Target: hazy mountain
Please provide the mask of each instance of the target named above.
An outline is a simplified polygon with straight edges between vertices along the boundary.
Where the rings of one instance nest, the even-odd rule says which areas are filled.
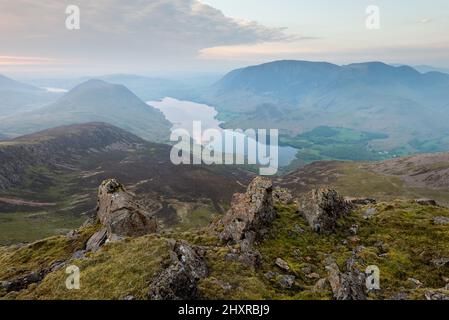
[[[408,66],[395,67],[379,62],[360,63],[340,66],[322,62],[290,61],[278,61],[236,70],[226,75],[203,95],[203,100],[217,107],[227,127],[277,128],[292,134],[308,131],[320,126],[345,127],[358,130],[387,133],[390,137],[382,142],[382,147],[389,149],[405,145],[414,139],[438,139],[449,132],[449,125],[446,120],[449,116],[449,75],[436,72],[430,72],[423,74]]]
[[[22,111],[31,109],[44,103],[48,103],[57,99],[59,95],[47,92],[46,90],[13,80],[0,74],[0,116],[5,116]]]
[[[445,73],[449,74],[449,69],[447,68],[436,67],[425,65],[416,65],[418,66],[413,66],[413,68],[422,73],[433,72],[438,72]]]
[[[0,124],[0,132],[13,136],[25,134],[57,126],[95,121],[106,122],[127,130],[145,139],[152,141],[168,141],[170,124],[159,110],[147,105],[123,85],[117,85],[98,80],[89,80],[77,86],[59,99],[54,103],[26,113],[5,118]]]

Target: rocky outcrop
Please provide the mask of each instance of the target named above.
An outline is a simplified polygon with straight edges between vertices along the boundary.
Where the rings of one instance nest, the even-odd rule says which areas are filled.
[[[237,260],[251,267],[257,267],[260,263],[260,253],[253,248],[254,243],[261,239],[266,232],[268,227],[276,217],[277,213],[273,205],[273,189],[271,180],[263,177],[256,177],[249,185],[245,194],[235,194],[230,209],[221,220],[219,224],[223,229],[219,236],[224,241],[231,244],[240,244],[240,253],[230,253],[229,259],[233,260]]]
[[[153,300],[190,300],[198,298],[198,294],[197,285],[198,281],[208,275],[208,268],[203,258],[204,252],[197,248],[190,246],[186,241],[173,241],[169,244],[172,246],[171,257],[171,264],[151,282],[148,297]]]
[[[338,300],[366,300],[365,285],[365,275],[354,267],[354,259],[352,258],[347,261],[347,272],[340,272],[338,265],[334,262],[336,261],[332,261],[325,267],[328,272],[328,281],[330,285],[335,299]]]
[[[231,204],[231,209],[225,215],[221,221],[223,226],[223,230],[220,235],[221,239],[228,242],[238,243],[245,240],[249,241],[248,245],[251,245],[260,236],[264,229],[270,225],[276,216],[276,212],[273,206],[273,189],[271,180],[263,177],[257,177],[249,185],[245,194],[235,194]]]
[[[125,237],[136,237],[157,232],[157,221],[151,214],[144,211],[133,199],[133,195],[125,190],[124,186],[114,179],[104,180],[100,186],[98,191],[97,210],[97,218],[103,228],[94,234],[87,242],[86,247],[86,251],[96,251],[105,243],[109,240],[116,240]]]
[[[323,189],[316,189],[306,194],[300,199],[299,210],[300,214],[302,214],[314,231],[321,233],[329,233],[334,232],[337,225],[337,220],[341,217],[349,213],[352,208],[352,205],[346,201],[334,190],[321,188]]]
[[[124,186],[114,179],[110,179],[103,182],[99,188],[98,195],[98,199],[97,216],[101,224],[105,226],[107,230],[109,239],[112,235],[120,236],[141,236],[147,234],[157,232],[157,224],[156,219],[146,212],[133,200],[133,196],[125,190]]]

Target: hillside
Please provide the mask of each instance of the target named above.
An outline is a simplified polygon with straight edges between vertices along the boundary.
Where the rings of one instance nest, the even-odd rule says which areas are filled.
[[[150,141],[168,141],[170,125],[161,112],[146,104],[125,87],[121,85],[110,84],[100,80],[89,80],[77,86],[52,104],[40,108],[36,110],[3,119],[0,125],[0,131],[11,136],[16,136],[30,133],[58,126],[90,122],[106,122],[122,128]]]
[[[0,75],[0,117],[6,116],[23,111],[30,110],[46,103],[49,103],[57,99],[60,95],[50,93],[43,89],[19,82],[7,77]]]
[[[250,174],[234,167],[176,166],[171,163],[169,156],[171,148],[166,145],[150,143],[124,130],[105,123],[88,123],[55,128],[0,143],[0,221],[0,243],[11,243],[32,241],[50,235],[58,234],[80,225],[89,216],[93,214],[96,201],[94,191],[102,180],[112,177],[117,177],[133,191],[139,194],[139,201],[158,210],[161,221],[168,226],[186,227],[190,225],[200,225],[212,220],[214,212],[222,212],[236,190],[241,190],[241,184],[248,181]]]
[[[365,205],[353,205],[345,201],[333,190],[318,189],[295,200],[276,200],[278,193],[269,180],[256,178],[248,187],[245,193],[235,196],[227,213],[208,227],[184,232],[167,231],[162,228],[150,229],[142,236],[131,217],[138,212],[148,219],[154,218],[154,212],[143,213],[126,188],[115,180],[106,180],[99,186],[97,220],[67,234],[42,240],[26,245],[0,248],[0,297],[4,299],[106,299],[129,300],[216,299],[300,299],[372,300],[381,299],[406,300],[444,300],[449,298],[447,273],[449,249],[449,210],[440,206],[403,201],[382,202]],[[66,290],[66,267],[76,265],[81,273],[80,290]],[[368,289],[365,283],[367,266],[375,266],[380,270],[379,287]],[[120,210],[120,215],[115,215],[113,208]],[[324,229],[314,229],[318,222]],[[316,217],[312,225],[308,218]],[[121,228],[117,228],[118,218]]]
[[[379,62],[362,63],[339,66],[322,62],[292,61],[276,61],[270,63],[239,69],[231,72],[203,94],[203,100],[220,110],[220,119],[225,120],[225,126],[232,128],[276,128],[293,139],[298,135],[322,126],[345,128],[377,134],[387,134],[389,138],[371,142],[372,146],[378,151],[388,151],[392,154],[402,155],[414,152],[431,152],[447,150],[449,143],[447,136],[449,128],[444,119],[448,117],[448,102],[449,75],[436,72],[421,73],[408,66],[395,67]]]

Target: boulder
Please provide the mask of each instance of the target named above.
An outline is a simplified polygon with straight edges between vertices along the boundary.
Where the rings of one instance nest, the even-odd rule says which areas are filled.
[[[103,182],[100,186],[98,192],[98,197],[97,216],[101,224],[105,226],[109,237],[114,235],[120,237],[134,237],[157,232],[157,223],[155,218],[150,214],[144,211],[133,199],[133,195],[126,191],[123,185],[122,185],[114,179],[110,179]]]
[[[422,199],[416,199],[415,202],[420,205],[427,206],[438,206],[438,204],[435,200],[424,198]]]
[[[85,250],[95,252],[99,250],[102,245],[106,243],[107,237],[107,230],[106,228],[102,228],[102,229],[92,235],[87,242]]]
[[[290,268],[287,262],[284,260],[280,258],[277,258],[275,262],[276,265],[281,269],[285,271],[290,271]]]
[[[299,211],[304,217],[315,232],[324,233],[330,233],[334,232],[339,218],[348,214],[352,208],[352,205],[346,201],[334,190],[322,188],[313,190],[303,196],[300,200]]]
[[[249,185],[245,194],[235,194],[232,201],[230,209],[220,221],[223,226],[223,230],[220,235],[221,239],[227,242],[240,243],[246,239],[250,241],[246,245],[249,247],[262,235],[263,229],[269,226],[276,217],[276,212],[273,206],[273,189],[271,180],[263,177],[256,177]]]
[[[151,282],[148,295],[151,300],[190,300],[198,298],[198,294],[197,285],[198,281],[208,275],[208,269],[203,257],[203,253],[200,249],[190,246],[186,241],[173,241],[171,255],[171,264],[163,271]]]

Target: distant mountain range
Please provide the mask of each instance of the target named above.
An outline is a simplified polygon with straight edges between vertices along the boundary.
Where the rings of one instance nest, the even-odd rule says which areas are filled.
[[[219,117],[225,121],[225,126],[233,128],[279,128],[281,132],[292,136],[309,131],[320,126],[340,127],[371,132],[388,134],[389,138],[375,143],[380,150],[391,150],[402,148],[404,152],[419,151],[419,145],[427,145],[427,151],[433,151],[435,145],[445,148],[449,147],[449,142],[445,138],[449,132],[449,124],[446,120],[449,116],[449,75],[437,72],[421,73],[408,66],[395,67],[379,62],[360,63],[341,66],[323,62],[291,61],[278,61],[232,71],[203,93],[202,100],[216,107],[220,112]]]
[[[169,132],[171,125],[160,111],[146,104],[124,86],[108,83],[101,80],[89,80],[77,86],[53,103],[32,111],[4,118],[0,124],[0,132],[9,136],[15,136],[32,133],[41,130],[58,126],[96,121],[109,123],[129,131],[149,141],[167,141],[169,137]]]
[[[35,108],[43,104],[48,103],[57,99],[59,95],[31,85],[22,83],[14,80],[0,74],[0,117],[9,115],[23,111]]]

